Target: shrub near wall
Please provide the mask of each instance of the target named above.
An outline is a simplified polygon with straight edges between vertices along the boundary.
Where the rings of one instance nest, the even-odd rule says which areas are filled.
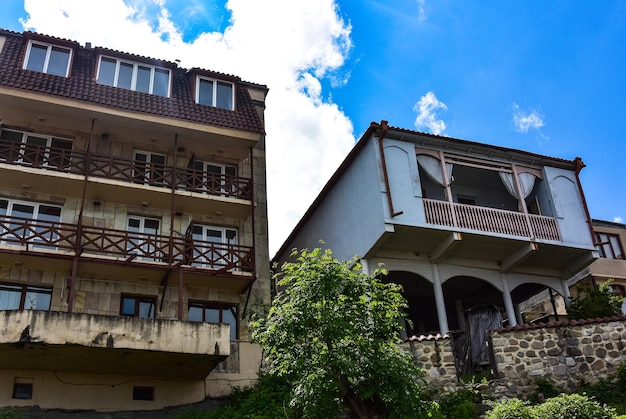
[[[530,394],[534,381],[540,378],[550,380],[557,386],[572,391],[582,382],[594,382],[615,372],[620,363],[626,360],[626,315],[607,318],[584,320],[574,320],[547,324],[527,325],[503,328],[491,332],[491,340],[497,366],[499,379],[491,383],[493,394],[511,397],[524,397]]]

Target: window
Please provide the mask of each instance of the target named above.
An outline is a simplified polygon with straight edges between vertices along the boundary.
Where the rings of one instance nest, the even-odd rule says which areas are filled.
[[[135,151],[135,157],[133,175],[136,183],[138,183],[161,186],[166,183],[165,174],[166,155],[151,152],[139,151]]]
[[[3,129],[0,133],[0,160],[8,161],[26,165],[50,167],[63,168],[68,168],[70,163],[70,157],[73,141],[69,139],[54,137],[13,130]]]
[[[71,59],[72,49],[38,42],[30,41],[28,45],[24,67],[26,69],[58,76],[67,77],[69,72],[69,66]]]
[[[190,179],[190,188],[194,190],[203,190],[210,194],[216,194],[230,196],[236,192],[233,182],[233,177],[237,177],[237,166],[207,162],[198,160],[195,160],[190,163],[189,168],[194,171]]]
[[[49,310],[51,301],[52,292],[52,288],[48,287],[31,286],[24,284],[10,284],[0,283],[0,310]]]
[[[154,400],[154,387],[142,386],[134,386],[133,389],[133,400],[152,401]]]
[[[142,260],[160,260],[160,238],[159,234],[160,220],[141,216],[128,216],[128,234],[127,249],[128,253],[138,255],[137,259]]]
[[[225,323],[230,325],[230,339],[233,340],[238,338],[238,327],[237,306],[219,303],[214,303],[195,301],[189,301],[188,308],[188,321],[195,322]]]
[[[609,284],[609,290],[615,294],[622,297],[626,297],[626,287],[622,285],[611,284],[610,286]]]
[[[170,70],[145,64],[133,62],[105,56],[101,56],[98,71],[97,82],[101,84],[162,96],[169,97],[170,85]]]
[[[61,207],[23,201],[0,199],[0,222],[2,222],[2,227],[0,227],[0,233],[2,240],[8,243],[31,244],[37,246],[54,247],[59,238],[54,223],[60,222],[61,218]]]
[[[237,244],[237,230],[211,226],[193,224],[191,230],[194,244],[193,249],[193,261],[192,265],[204,267],[212,269],[232,269],[237,261],[237,254],[233,252],[231,246]]]
[[[202,77],[198,76],[196,82],[196,102],[200,104],[231,110],[234,110],[234,87],[232,83]]]
[[[33,389],[33,380],[29,378],[15,378],[14,381],[12,396],[13,399],[32,399]]]
[[[615,259],[624,259],[624,253],[620,241],[619,236],[615,234],[603,233],[596,232],[596,245],[600,253],[600,257],[604,258]]]
[[[120,314],[123,316],[146,318],[155,318],[156,297],[128,295],[122,295],[121,300]]]

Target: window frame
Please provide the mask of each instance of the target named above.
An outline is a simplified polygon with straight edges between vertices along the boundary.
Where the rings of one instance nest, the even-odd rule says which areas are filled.
[[[107,55],[100,54],[97,63],[98,66],[96,76],[96,83],[107,86],[145,93],[168,98],[171,96],[172,84],[172,71],[168,68],[146,63],[129,60]],[[112,83],[111,85],[100,80],[102,75],[102,63],[103,59],[111,61],[115,60],[115,66]],[[159,70],[167,72],[167,91],[165,95],[155,93],[155,86],[156,74]],[[137,89],[137,85],[139,78],[139,67],[150,68],[150,74],[149,87],[147,92]],[[130,83],[130,87],[120,86],[120,69],[123,64],[132,66],[132,70]]]
[[[7,213],[3,214],[0,213],[0,217],[18,217],[30,219],[37,229],[37,221],[45,221],[55,223],[61,223],[63,212],[63,207],[58,205],[53,205],[44,203],[6,198],[0,198],[0,203],[6,202],[6,208],[0,205],[0,210],[1,212],[4,208]],[[31,215],[31,218],[14,215],[15,205],[29,206],[33,208]],[[41,211],[42,207],[58,210],[58,219],[52,220],[48,220],[40,217],[42,213]],[[40,238],[35,237],[32,244],[35,246],[40,246],[56,250],[56,247],[48,245],[42,243]],[[53,241],[59,238],[57,232],[50,232],[51,236],[46,240]],[[29,239],[34,236],[31,232],[29,235],[19,237],[22,239]],[[15,243],[15,241],[5,239],[0,242],[3,243]]]
[[[239,339],[239,308],[237,304],[220,302],[196,300],[188,299],[187,321],[192,322],[209,322],[206,318],[206,310],[219,310],[219,316],[218,323],[224,323],[230,325],[230,340],[235,340]],[[202,312],[202,320],[189,320],[189,312],[192,307],[201,308]],[[224,321],[224,311],[229,310],[235,321],[234,325]]]
[[[10,142],[18,142],[8,138],[1,138],[6,133],[20,134],[21,138],[19,142],[19,150],[15,156],[11,155],[4,156],[0,155],[0,161],[14,162],[26,165],[63,169],[69,169],[70,165],[70,157],[74,147],[74,140],[70,138],[43,134],[7,128],[0,128],[0,140]],[[43,162],[33,161],[29,161],[28,152],[28,148],[39,147],[45,148]],[[45,139],[46,145],[29,144],[29,139]],[[70,143],[70,148],[59,147],[59,143]],[[58,159],[61,164],[50,164],[54,159]],[[56,140],[57,145],[53,145]]]
[[[120,308],[119,315],[122,317],[129,317],[145,319],[156,319],[157,297],[153,296],[145,295],[132,294],[122,293],[120,296]],[[149,302],[152,306],[152,316],[141,316],[141,302]],[[132,315],[124,313],[124,302],[126,299],[130,300],[134,300],[134,310]]]
[[[191,266],[213,269],[222,269],[226,266],[219,264],[211,263],[214,258],[207,260],[203,255],[208,252],[211,245],[205,246],[206,243],[213,243],[227,246],[231,245],[236,246],[239,244],[239,232],[237,228],[224,227],[201,223],[192,223],[190,226],[191,237],[193,244],[194,252],[199,253],[194,255],[194,261],[197,255],[198,261],[192,263]],[[220,232],[221,241],[218,242],[209,240],[208,230],[212,230],[216,232]],[[213,251],[220,258],[226,251],[218,247],[218,248]],[[196,227],[202,228],[202,237],[194,237],[198,233],[193,232]],[[235,234],[232,240],[228,236],[228,232]],[[237,270],[237,268],[232,268],[228,271]],[[232,263],[235,262],[231,260],[228,262]],[[200,249],[200,251],[194,249]]]
[[[50,311],[52,304],[52,299],[53,287],[41,286],[37,286],[30,284],[25,284],[5,282],[0,282],[0,293],[3,291],[20,291],[20,301],[18,307],[14,309],[22,311],[27,310],[46,311]],[[39,309],[35,307],[25,308],[26,303],[26,299],[29,293],[45,294],[49,296],[48,303],[48,307],[44,309]],[[0,307],[0,310],[13,310],[9,308],[4,309]]]
[[[41,41],[29,40],[24,58],[23,69],[31,71],[34,71],[46,74],[68,78],[73,58],[73,48],[62,46],[55,44]],[[64,75],[49,72],[50,61],[50,57],[54,48],[68,51],[68,56]],[[36,45],[46,47],[46,56],[45,56],[42,70],[28,68],[33,45]]]
[[[195,102],[202,105],[214,107],[222,109],[234,111],[235,109],[235,83],[210,77],[199,75],[196,76],[195,91]],[[218,91],[217,87],[219,83],[228,84],[231,88],[230,107],[218,106]],[[209,82],[213,83],[211,103],[206,103],[203,101],[201,101],[201,84],[204,82]]]
[[[619,259],[624,260],[626,257],[621,240],[619,234],[610,233],[606,232],[594,232],[596,244],[596,247],[600,254],[600,258],[615,259]],[[606,250],[610,250],[612,256],[609,256]],[[619,253],[615,251],[619,251]]]

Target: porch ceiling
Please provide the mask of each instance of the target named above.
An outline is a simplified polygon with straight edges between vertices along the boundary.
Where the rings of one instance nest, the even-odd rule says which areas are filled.
[[[500,266],[511,264],[509,270],[513,272],[533,272],[539,270],[543,270],[553,275],[562,275],[566,278],[574,274],[592,260],[592,250],[545,243],[538,243],[528,239],[514,239],[495,235],[464,233],[455,233],[448,230],[429,228],[408,227],[395,225],[395,232],[386,234],[378,251],[387,251],[410,252],[420,257],[437,257],[438,262],[444,262],[451,259],[472,260],[494,263]]]

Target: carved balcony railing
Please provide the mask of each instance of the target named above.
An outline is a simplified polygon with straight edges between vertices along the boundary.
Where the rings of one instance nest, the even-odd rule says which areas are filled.
[[[526,216],[522,213],[472,205],[461,204],[429,199],[423,199],[424,203],[426,223],[454,227],[533,238],[557,241],[561,240],[555,218],[530,214]]]
[[[99,154],[90,154],[83,152],[51,147],[45,147],[5,140],[0,140],[0,163],[4,163],[47,170],[77,174],[92,177],[111,179],[120,181],[201,193],[211,195],[247,200],[251,200],[251,180],[236,176],[212,173],[204,171],[184,168],[175,168],[167,165],[142,161],[130,160]]]
[[[72,254],[76,252],[85,256],[111,258],[134,263],[152,263],[165,267],[180,266],[216,272],[254,272],[254,253],[252,247],[239,245],[210,242],[177,236],[173,237],[156,234],[142,233],[88,226],[71,224],[9,216],[0,216],[0,245],[10,245],[19,246],[29,251],[62,251]]]

